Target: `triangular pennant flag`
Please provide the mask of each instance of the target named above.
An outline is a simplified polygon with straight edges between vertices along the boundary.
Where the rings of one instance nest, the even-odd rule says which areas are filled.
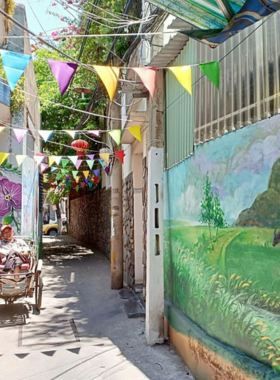
[[[15,156],[17,163],[18,167],[22,164],[26,157],[26,155],[22,155],[16,154]]]
[[[94,162],[95,161],[90,160],[86,160],[87,163],[90,169],[92,169]]]
[[[120,69],[119,67],[101,66],[93,65],[93,66],[103,83],[109,95],[111,102],[113,99],[116,91]]]
[[[49,156],[48,159],[49,166],[53,166],[52,165],[55,161],[53,157],[51,156]]]
[[[102,159],[99,159],[99,163],[100,163],[103,169],[104,169],[105,165],[104,167],[104,163]]]
[[[118,145],[120,145],[121,141],[121,129],[115,129],[117,130],[112,130],[108,132],[109,134],[116,143]]]
[[[100,131],[98,130],[84,130],[83,133],[86,133],[95,135],[97,137],[101,136],[100,135]]]
[[[115,154],[123,164],[124,160],[124,150],[119,150],[121,151],[115,151]]]
[[[100,171],[100,169],[95,169],[97,170],[93,170],[95,176],[98,177],[99,177]]]
[[[155,68],[133,68],[133,70],[137,73],[144,85],[150,93],[150,94],[153,98],[155,88],[156,70]]]
[[[219,63],[218,61],[214,61],[212,62],[201,64],[199,64],[199,67],[201,70],[214,85],[219,89]]]
[[[7,159],[10,154],[8,153],[4,153],[0,152],[0,164],[1,166],[3,162]]]
[[[76,131],[74,130],[65,130],[63,131],[70,135],[74,140],[75,137]]]
[[[48,164],[42,163],[40,165],[40,172],[42,173],[49,167]]]
[[[49,59],[47,60],[54,76],[57,80],[59,87],[61,95],[63,95],[67,89],[69,84],[77,69],[77,64],[75,63],[59,61]]]
[[[67,170],[66,169],[62,169],[61,171],[62,175],[66,175],[67,174]]]
[[[89,188],[91,189],[93,185],[93,183],[91,182],[89,182]]]
[[[110,153],[101,153],[99,154],[101,159],[102,159],[107,163],[109,163],[109,159]]]
[[[128,129],[131,134],[139,141],[142,142],[141,129],[141,127],[139,126],[132,126],[134,127],[129,127]]]
[[[75,179],[76,175],[77,177],[78,171],[72,171],[72,174]]]
[[[78,184],[75,188],[76,192],[80,191],[79,190],[79,186]]]
[[[51,167],[51,172],[58,170],[58,167]]]
[[[75,179],[75,180],[78,184],[80,177],[78,176],[76,176]]]
[[[65,183],[66,183],[66,186],[69,186],[69,181],[67,179]]]
[[[25,55],[12,52],[3,50],[1,50],[2,61],[7,79],[10,87],[12,92],[13,91],[18,81],[24,72],[25,69],[29,62],[32,57],[28,55]]]
[[[69,159],[62,159],[61,161],[63,169],[64,168],[65,168],[69,162]]]
[[[108,175],[110,170],[110,169],[108,165],[105,169],[106,174]]]
[[[60,162],[62,158],[61,156],[51,156],[54,160],[57,165],[59,165]]]
[[[75,166],[77,161],[79,157],[80,156],[68,156],[68,157],[72,162]]]
[[[91,154],[86,156],[91,160],[95,159],[94,158],[94,154]]]
[[[85,188],[85,182],[81,182],[81,187],[84,188]]]
[[[37,155],[35,156],[33,156],[35,161],[36,161],[37,165],[39,165],[42,161],[44,159],[44,155],[39,155],[41,156]]]
[[[27,132],[27,129],[13,128],[12,128],[17,139],[18,143],[22,143],[21,142],[23,138]]]
[[[82,162],[82,160],[78,159],[75,165],[76,169],[78,170]]]
[[[41,353],[51,357],[52,355],[53,357],[54,353],[56,353],[56,350],[52,350],[50,351],[41,351]]]
[[[53,133],[53,131],[47,130],[38,130],[38,132],[45,142],[47,142],[51,137]]]
[[[89,178],[85,178],[85,183],[88,184],[89,182]]]
[[[2,126],[1,126],[0,127],[0,133],[6,128]]]
[[[89,174],[89,171],[83,171],[84,177],[87,178]]]
[[[94,181],[96,185],[98,182],[98,178],[96,177],[94,177]]]
[[[181,85],[188,91],[191,96],[192,92],[192,81],[191,66],[177,66],[173,67],[168,67],[168,68],[175,76]]]

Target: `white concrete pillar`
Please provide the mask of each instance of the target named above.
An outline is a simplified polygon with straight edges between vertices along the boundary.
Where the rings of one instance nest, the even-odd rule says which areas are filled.
[[[147,235],[147,279],[146,312],[146,339],[148,344],[151,345],[163,343],[164,339],[164,293],[163,250],[163,148],[159,148],[151,147],[148,153],[148,206]]]

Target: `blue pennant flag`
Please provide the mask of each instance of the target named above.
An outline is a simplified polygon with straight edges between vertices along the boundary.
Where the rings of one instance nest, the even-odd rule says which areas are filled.
[[[54,170],[58,170],[58,167],[51,167],[51,172],[56,171]]]
[[[3,65],[8,82],[11,89],[13,91],[18,81],[22,75],[29,62],[32,57],[32,56],[25,55],[16,53],[9,51],[1,50],[1,53]]]
[[[93,184],[92,182],[89,182],[89,188],[92,188]]]
[[[95,177],[99,177],[100,171],[100,169],[95,169],[97,170],[93,170]]]
[[[101,159],[99,159],[99,161],[103,169],[105,170],[105,166],[103,160]]]

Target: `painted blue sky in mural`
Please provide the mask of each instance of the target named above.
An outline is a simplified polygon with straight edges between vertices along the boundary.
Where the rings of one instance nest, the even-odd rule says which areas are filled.
[[[200,204],[203,197],[203,188],[207,171],[212,184],[212,190],[218,195],[228,223],[233,224],[241,211],[251,206],[257,195],[261,193],[267,189],[272,166],[280,156],[280,115],[263,121],[204,144],[196,148],[194,156],[165,173],[165,219],[183,220],[192,224],[199,224]]]

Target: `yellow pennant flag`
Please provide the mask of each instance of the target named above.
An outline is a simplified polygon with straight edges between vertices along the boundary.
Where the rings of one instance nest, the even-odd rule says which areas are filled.
[[[131,134],[139,141],[142,142],[141,129],[141,127],[139,126],[132,126],[134,127],[129,127],[128,129]]]
[[[168,67],[168,68],[175,76],[181,85],[188,91],[191,96],[192,94],[192,81],[191,70],[191,66],[176,66],[174,67]]]
[[[100,153],[100,158],[102,159],[107,163],[109,163],[109,159],[110,153]]]
[[[8,153],[4,153],[0,152],[0,164],[1,166],[3,162],[7,159],[10,154]]]
[[[87,178],[88,178],[89,172],[90,171],[83,171],[84,177]]]
[[[16,154],[15,156],[18,166],[19,167],[25,159],[26,157],[26,155],[24,155]]]
[[[53,157],[51,156],[48,157],[49,166],[53,166],[52,165],[55,161]]]
[[[93,65],[93,66],[103,83],[106,88],[109,95],[111,101],[113,100],[116,90],[117,87],[120,70],[118,67],[104,66]]]
[[[0,132],[1,132],[6,128],[4,126],[0,126]]]
[[[75,180],[78,184],[80,177],[78,176],[76,176],[75,179]]]

